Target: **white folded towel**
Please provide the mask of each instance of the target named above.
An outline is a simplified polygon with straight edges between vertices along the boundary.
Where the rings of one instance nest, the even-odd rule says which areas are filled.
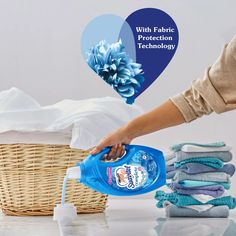
[[[204,147],[193,145],[184,145],[181,149],[181,151],[186,152],[215,152],[230,151],[231,149],[231,147],[230,146],[214,147]]]

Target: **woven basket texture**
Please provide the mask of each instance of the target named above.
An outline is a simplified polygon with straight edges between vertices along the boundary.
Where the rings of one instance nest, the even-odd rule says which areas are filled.
[[[77,162],[84,160],[88,155],[88,151],[77,149],[71,149],[68,145],[22,144],[0,144],[0,207],[6,215],[25,216],[33,216],[38,215],[40,216],[53,214],[53,209],[61,200],[61,193],[64,176],[67,168],[70,167],[75,166]],[[73,203],[76,207],[78,213],[97,213],[102,212],[106,209],[107,196],[99,193],[79,183],[75,180],[69,180],[67,185],[66,198],[66,202]]]

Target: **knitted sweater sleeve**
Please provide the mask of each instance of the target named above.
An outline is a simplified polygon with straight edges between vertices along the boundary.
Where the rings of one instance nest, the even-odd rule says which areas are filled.
[[[191,87],[187,90],[169,99],[176,105],[176,106],[184,116],[186,122],[190,122],[204,115],[207,115],[213,112],[220,113],[236,109],[236,36],[229,42],[229,43],[225,45],[221,54],[214,64],[211,67],[207,68],[202,78],[198,78],[197,80],[193,81]]]

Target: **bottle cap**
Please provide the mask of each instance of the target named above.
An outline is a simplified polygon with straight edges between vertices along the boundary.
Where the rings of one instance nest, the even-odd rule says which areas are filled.
[[[53,219],[54,221],[58,221],[61,225],[70,225],[74,219],[75,220],[77,217],[77,211],[75,206],[73,205],[75,204],[57,204],[57,205],[54,209]]]
[[[72,179],[80,179],[81,175],[81,171],[80,166],[74,166],[76,167],[72,167],[68,168],[66,174],[67,178]]]

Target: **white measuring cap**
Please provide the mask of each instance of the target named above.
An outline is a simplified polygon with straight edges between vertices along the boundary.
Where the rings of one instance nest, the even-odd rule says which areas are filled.
[[[54,212],[53,219],[54,221],[58,221],[60,224],[64,225],[68,225],[72,223],[72,221],[77,219],[77,211],[75,206],[73,205],[75,204],[56,204],[58,205],[54,208]]]

